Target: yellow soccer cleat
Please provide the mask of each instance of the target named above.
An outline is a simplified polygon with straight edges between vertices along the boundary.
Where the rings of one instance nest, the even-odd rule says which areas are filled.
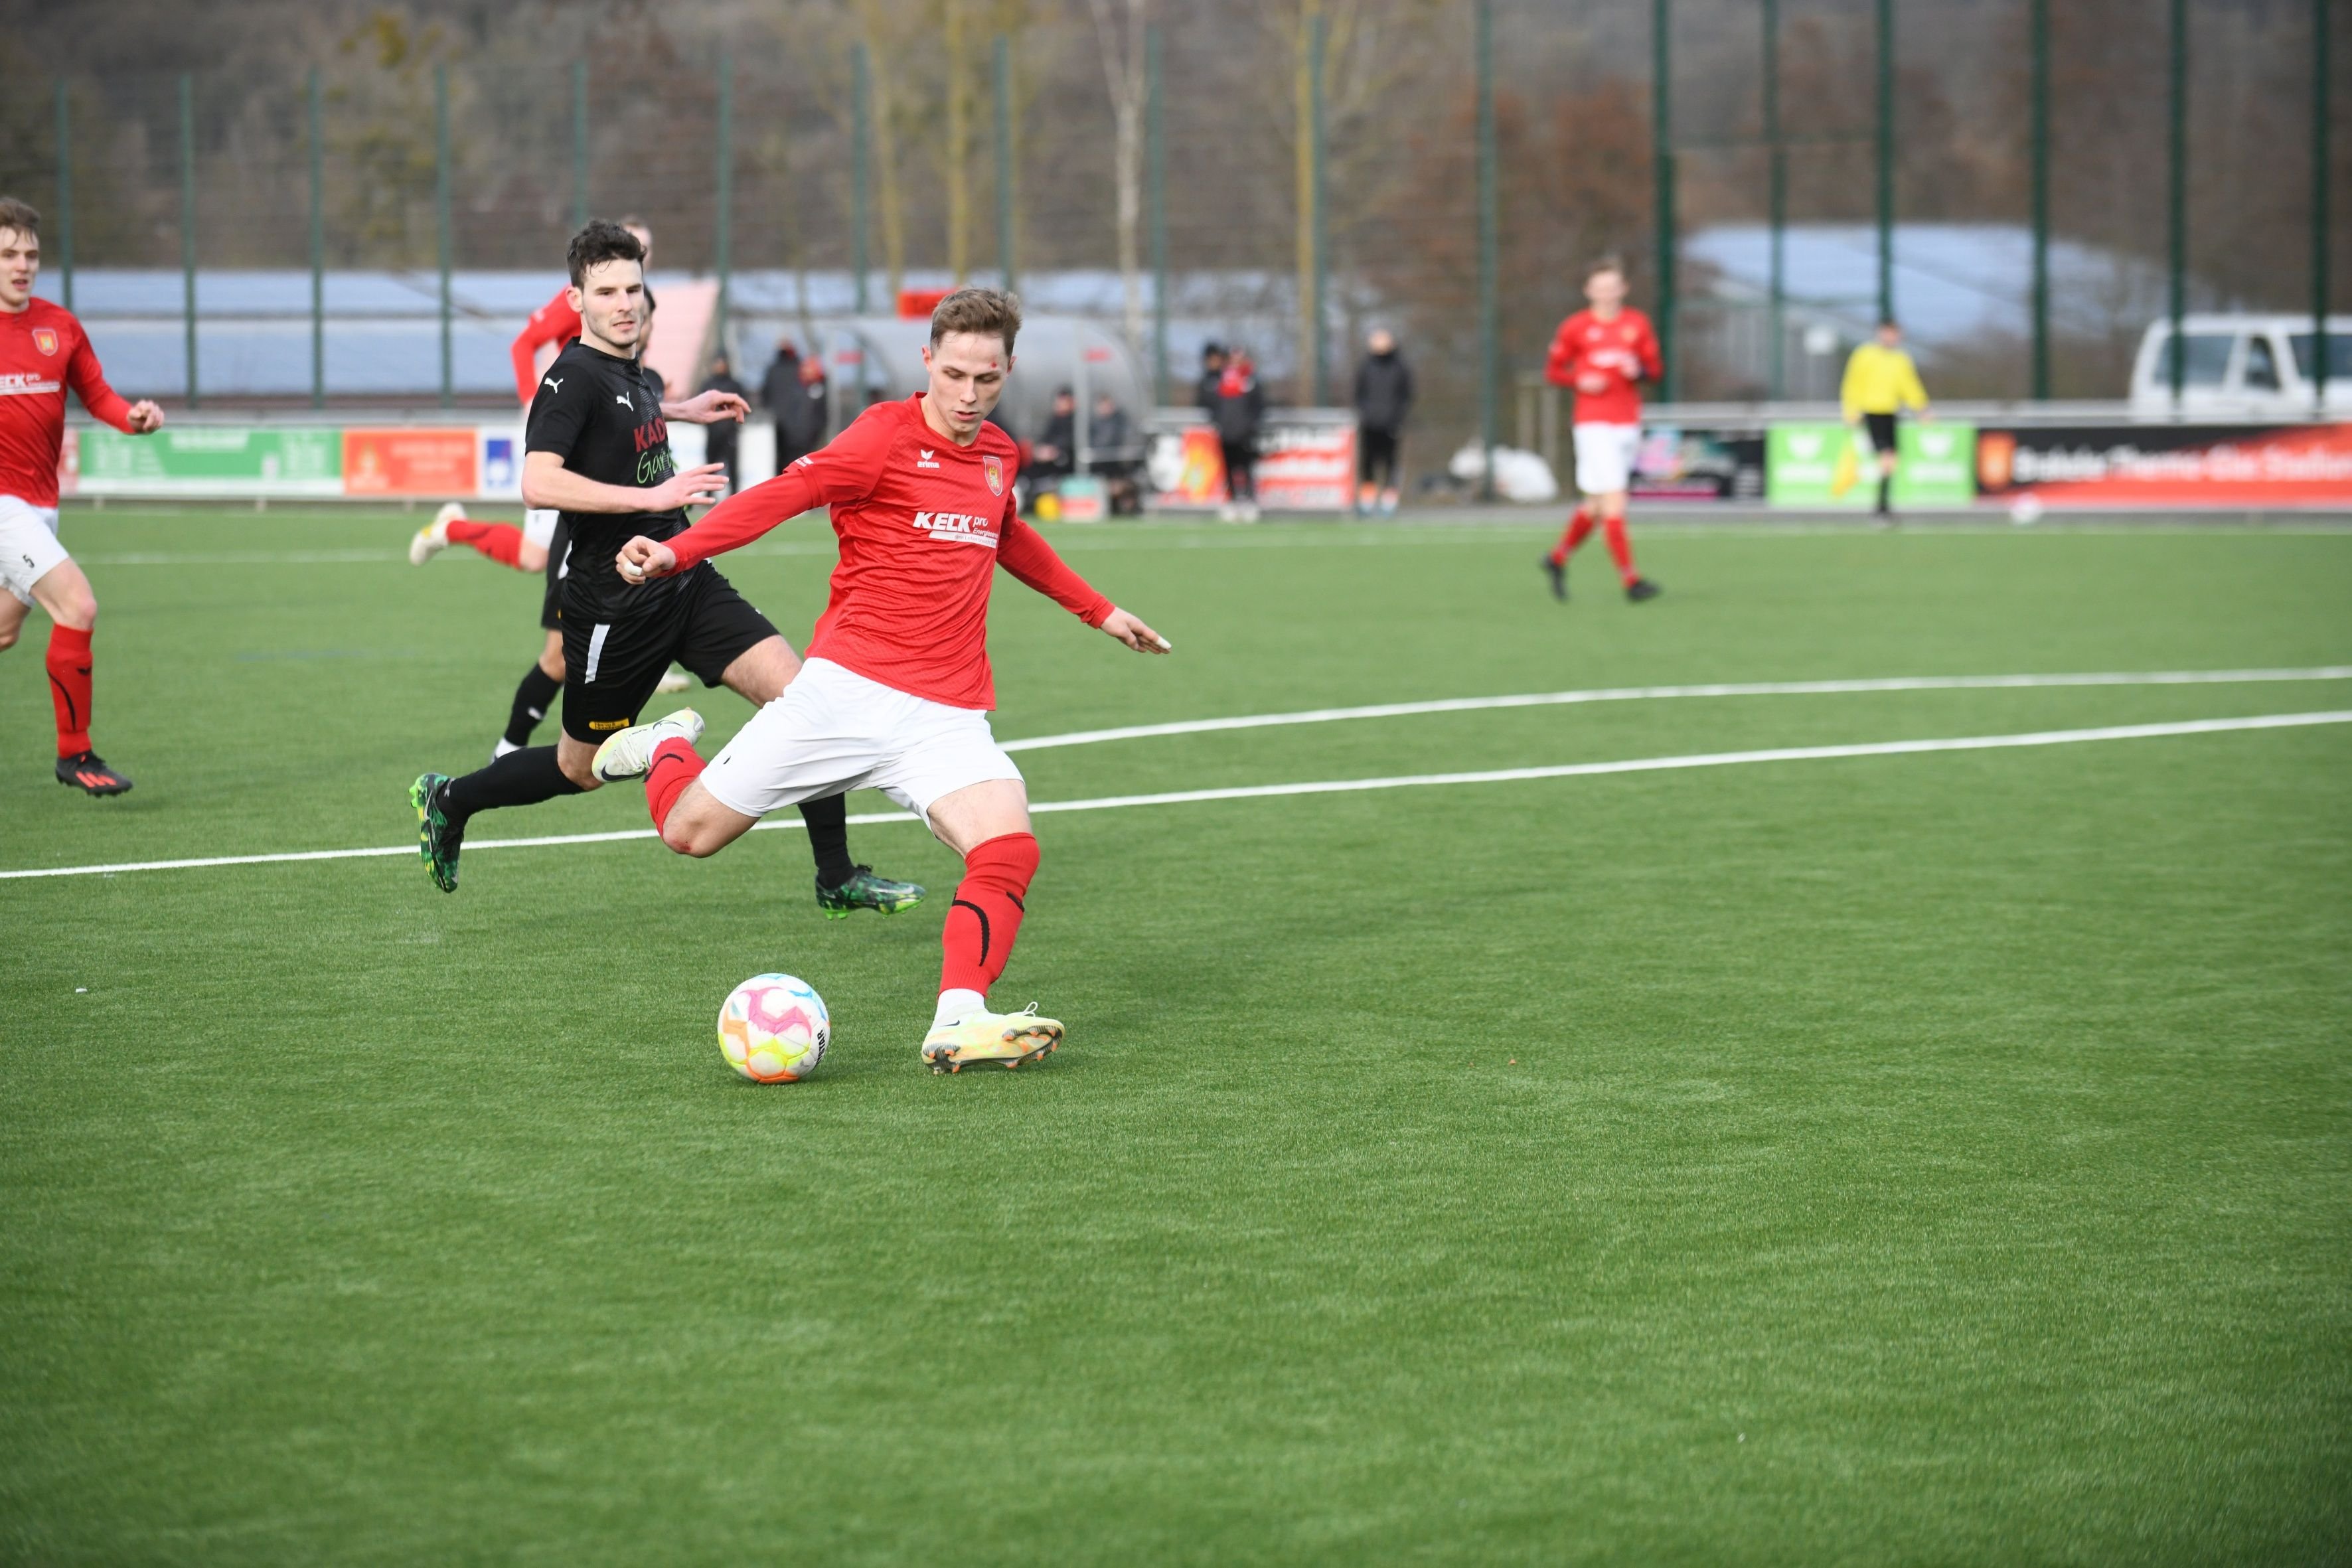
[[[1060,1021],[1036,1016],[1034,1003],[1020,1012],[1012,1014],[977,1013],[958,1023],[933,1027],[921,1046],[921,1057],[935,1073],[951,1073],[976,1062],[997,1061],[1009,1069],[1043,1058],[1056,1048],[1066,1030]]]

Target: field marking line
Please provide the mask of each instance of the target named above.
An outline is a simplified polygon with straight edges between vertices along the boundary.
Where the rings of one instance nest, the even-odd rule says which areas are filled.
[[[1007,752],[1059,748],[1121,740],[1426,714],[1617,701],[1726,697],[2051,688],[2189,685],[2352,679],[2352,665],[2300,668],[1931,677],[1633,687],[1357,706],[1099,729],[999,742]]]
[[[1760,763],[2041,747],[2085,742],[2199,735],[2352,723],[2352,710],[1926,740],[1822,745],[1679,755],[1535,767],[1219,788],[1030,804],[1032,815],[1418,787],[1531,781]],[[90,866],[0,871],[0,880],[404,856],[417,853],[415,845],[135,862]],[[520,848],[651,839],[656,836],[650,828],[468,842],[467,849]],[[908,812],[854,814],[847,822],[864,825],[915,820]],[[760,821],[753,831],[797,828],[803,825],[797,818]]]

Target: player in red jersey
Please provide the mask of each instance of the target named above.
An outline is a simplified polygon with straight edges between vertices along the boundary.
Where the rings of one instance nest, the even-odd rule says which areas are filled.
[[[1621,261],[1605,256],[1589,267],[1584,289],[1591,308],[1568,317],[1559,328],[1547,356],[1547,380],[1575,390],[1573,430],[1577,485],[1582,498],[1555,548],[1541,561],[1557,599],[1568,599],[1566,561],[1599,522],[1629,600],[1638,602],[1657,596],[1663,590],[1636,573],[1625,523],[1627,491],[1641,437],[1639,383],[1661,379],[1664,368],[1656,335],[1647,316],[1624,305],[1628,287]]]
[[[1016,446],[989,417],[1003,392],[1021,318],[1017,300],[994,290],[963,288],[942,299],[932,316],[926,392],[867,408],[836,440],[663,542],[634,537],[617,557],[625,579],[664,578],[757,538],[817,505],[829,505],[840,555],[801,674],[707,764],[692,747],[703,726],[691,709],[619,732],[601,745],[593,766],[602,780],[644,777],[653,820],[671,849],[698,858],[716,853],[779,806],[848,787],[878,787],[919,816],[966,863],[945,927],[939,1002],[920,1054],[937,1072],[987,1059],[1015,1066],[1053,1050],[1065,1031],[1055,1020],[987,1011],[986,992],[1009,960],[1039,857],[1021,772],[993,740],[986,716],[995,699],[986,647],[987,605],[997,564],[1133,650],[1165,654],[1168,641],[1091,587],[1016,513]]]
[[[81,324],[68,310],[33,295],[40,260],[37,211],[20,200],[0,196],[0,650],[14,645],[31,606],[37,603],[52,619],[46,660],[56,719],[58,780],[95,795],[115,795],[131,789],[131,781],[106,764],[92,749],[89,734],[93,682],[91,639],[98,607],[89,582],[58,542],[58,477],[68,385],[92,416],[127,433],[148,434],[163,425],[163,414],[152,400],[130,405],[109,386]]]

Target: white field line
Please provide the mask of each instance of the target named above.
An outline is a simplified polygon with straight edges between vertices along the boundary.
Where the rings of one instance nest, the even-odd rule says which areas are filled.
[[[1436,713],[1671,699],[2042,688],[2160,686],[2352,679],[2352,665],[2294,668],[2194,671],[2078,673],[1933,677],[1634,687],[1380,704],[1099,729],[1001,742],[1007,752],[1050,749],[1123,740]]]
[[[1031,804],[1032,814],[1094,811],[1244,799],[1365,792],[1412,787],[1505,783],[1762,763],[2009,749],[2352,723],[2352,710],[1967,737],[1713,752],[1538,767],[1233,787]],[[416,852],[413,845],[123,863],[107,865],[0,871],[0,879],[116,874],[123,872],[404,856]],[[468,850],[574,845],[653,838],[651,828],[613,832],[467,842]],[[908,813],[856,814],[850,823],[871,824],[914,820]],[[754,830],[799,827],[795,818],[761,821]]]

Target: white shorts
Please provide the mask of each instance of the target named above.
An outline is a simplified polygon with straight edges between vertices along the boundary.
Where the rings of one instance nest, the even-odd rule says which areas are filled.
[[[1576,463],[1576,485],[1586,498],[1628,490],[1642,434],[1639,425],[1579,424],[1572,428]]]
[[[522,533],[527,542],[544,549],[550,547],[562,513],[556,509],[530,509],[525,511]]]
[[[957,708],[898,691],[823,658],[810,658],[780,698],[765,705],[718,754],[701,775],[702,784],[722,805],[756,818],[785,805],[856,788],[876,788],[927,820],[933,803],[972,784],[1023,778],[1017,766],[994,741],[986,711]]]
[[[37,508],[15,496],[0,496],[0,582],[19,602],[28,606],[34,604],[33,584],[70,557],[58,539],[58,513],[56,508]]]

